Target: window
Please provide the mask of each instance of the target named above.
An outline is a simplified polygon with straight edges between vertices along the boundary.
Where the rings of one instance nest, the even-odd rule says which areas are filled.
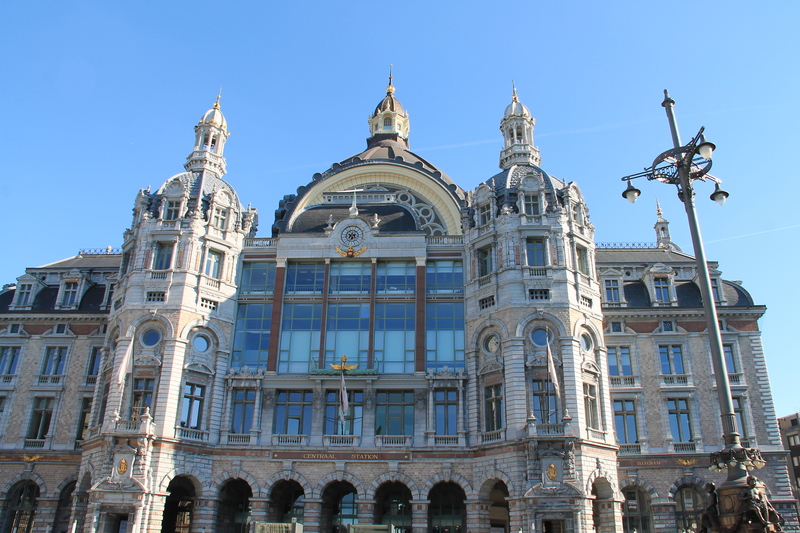
[[[239,388],[232,391],[232,416],[230,432],[234,434],[248,434],[251,430],[255,406],[256,389],[247,389]]]
[[[689,407],[687,399],[678,398],[667,400],[670,425],[673,441],[681,443],[692,441],[690,413]]]
[[[8,333],[11,334],[19,334],[21,330],[21,324],[16,323],[14,324],[10,324],[8,328]]]
[[[17,305],[21,306],[25,306],[30,305],[31,300],[32,288],[32,284],[20,284],[19,289],[18,287]]]
[[[540,215],[540,206],[539,199],[538,195],[532,194],[526,194],[524,197],[524,211],[525,215]]]
[[[180,426],[197,430],[201,429],[202,412],[204,399],[205,386],[187,382],[184,386],[184,391],[180,422]]]
[[[27,439],[35,439],[40,440],[45,438],[48,434],[55,402],[55,399],[50,397],[36,397],[33,402],[33,409],[32,416],[27,435]]]
[[[617,303],[620,301],[619,288],[619,284],[618,280],[604,280],[605,288],[605,292],[606,302],[611,303]]]
[[[715,278],[712,278],[711,281],[712,299],[713,298],[715,302],[719,302],[721,300],[720,296],[719,285],[719,280]]]
[[[142,335],[141,340],[142,344],[148,347],[151,347],[156,345],[160,342],[161,338],[161,332],[157,329],[153,328],[148,330]]]
[[[654,277],[654,283],[655,297],[656,301],[662,303],[670,301],[669,286],[669,279],[666,277]]]
[[[480,206],[479,209],[479,225],[482,226],[488,224],[491,219],[491,205],[488,203]]]
[[[370,320],[370,307],[368,303],[339,303],[328,305],[328,311],[326,325],[325,358],[326,363],[338,363],[343,354],[348,354],[348,364],[358,364],[362,369],[366,367],[368,359]]]
[[[167,201],[165,205],[163,220],[170,221],[177,220],[179,217],[181,201]]]
[[[102,359],[102,347],[91,347],[91,351],[89,356],[86,375],[95,377],[98,375],[100,366]]]
[[[77,304],[78,286],[78,282],[66,282],[64,285],[64,289],[62,303],[63,306],[73,306]]]
[[[504,428],[503,421],[504,416],[503,409],[503,391],[502,384],[497,384],[491,386],[485,387],[484,391],[485,395],[485,432],[492,432],[500,430]]]
[[[331,264],[330,273],[330,294],[368,294],[371,288],[372,268],[371,263],[363,262],[350,263],[336,262]]]
[[[47,347],[45,353],[45,360],[43,365],[41,374],[44,375],[58,376],[63,375],[64,366],[67,354],[67,347]]]
[[[674,325],[672,321],[663,321],[662,324],[662,331],[665,332],[670,332],[674,331]]]
[[[800,436],[796,435],[790,435],[786,438],[788,438],[788,444],[791,446],[796,446],[800,445]]]
[[[495,305],[495,301],[494,294],[490,296],[479,300],[479,309],[482,310],[492,307]]]
[[[146,294],[146,302],[151,303],[161,303],[166,301],[166,291],[148,291]]]
[[[792,462],[795,467],[800,467],[800,456],[793,456],[792,458]]]
[[[238,305],[231,361],[231,368],[240,368],[246,365],[254,368],[266,365],[270,340],[272,304],[260,303],[242,303]]]
[[[387,130],[391,129],[392,123],[392,119],[389,117],[385,117],[383,121],[383,127],[386,131]]]
[[[638,442],[638,436],[636,422],[635,402],[632,400],[614,400],[613,404],[614,410],[616,435],[618,444],[632,444]]]
[[[582,225],[584,224],[583,210],[580,204],[575,204],[572,209],[573,219],[577,224]]]
[[[391,302],[377,302],[375,306],[374,335],[374,362],[378,373],[413,373],[415,368],[415,308],[413,303],[409,302],[395,303]]]
[[[577,246],[576,248],[577,262],[578,271],[586,276],[590,278],[590,269],[589,262],[588,251],[585,247],[581,246]]]
[[[529,289],[529,300],[549,300],[549,289]]]
[[[630,348],[626,346],[615,347],[611,346],[608,349],[608,354],[609,376],[632,376],[632,368],[630,354]]]
[[[212,221],[212,225],[217,228],[221,230],[226,230],[228,226],[228,213],[227,209],[218,207],[214,209]]]
[[[278,372],[308,373],[310,368],[315,368],[320,348],[320,338],[322,305],[318,303],[285,303],[283,313],[278,362]]]
[[[17,533],[30,533],[34,524],[34,516],[37,510],[38,504],[37,499],[40,493],[39,488],[33,481],[24,481],[15,485],[10,492],[8,498],[5,503],[6,522],[4,532],[8,533],[12,532]]]
[[[322,294],[324,275],[324,263],[290,263],[287,268],[286,275],[286,294],[307,294],[311,293],[318,294]]]
[[[454,389],[449,389],[445,390],[434,390],[434,397],[435,423],[435,435],[457,435],[458,407],[458,391]]]
[[[493,271],[492,256],[492,249],[490,246],[477,250],[478,270],[478,276],[481,277],[489,275]]]
[[[92,397],[87,397],[82,399],[76,435],[76,440],[84,440],[88,435],[89,426],[92,403]]]
[[[54,332],[55,334],[62,335],[66,334],[67,329],[67,325],[62,323],[60,324],[56,324]]]
[[[697,520],[699,514],[703,511],[704,507],[705,498],[696,487],[689,485],[684,485],[675,493],[676,513],[676,522],[678,531],[692,531],[696,530]]]
[[[621,322],[611,322],[611,332],[614,333],[621,333],[623,330],[623,323]]]
[[[463,293],[463,265],[461,261],[439,260],[429,262],[426,267],[426,293]]]
[[[200,303],[200,307],[209,311],[216,311],[220,302],[205,298],[201,298]]]
[[[734,413],[736,421],[737,429],[742,439],[748,438],[748,433],[747,428],[745,423],[744,410],[744,400],[741,396],[732,398],[733,402]]]
[[[0,420],[2,420],[4,411],[5,411],[7,397],[5,396],[0,396]]]
[[[414,262],[378,262],[377,268],[376,290],[378,294],[405,293],[414,293],[416,284],[416,268]]]
[[[535,266],[540,267],[546,265],[545,258],[545,243],[544,239],[537,238],[535,239],[528,239],[526,242],[527,260],[528,266]]]
[[[4,346],[0,348],[0,375],[15,375],[19,358],[21,347],[15,346]]]
[[[155,379],[134,378],[133,383],[133,395],[131,409],[131,420],[138,420],[145,412],[148,407],[152,412],[153,406],[153,399]]]
[[[311,430],[313,395],[312,391],[279,391],[276,399],[275,422],[275,433],[287,435],[310,435]]]
[[[682,375],[686,374],[683,362],[682,351],[682,347],[679,345],[659,345],[659,351],[661,366],[661,373],[667,375],[671,374]]]
[[[222,262],[222,253],[214,250],[208,250],[205,263],[204,274],[214,279],[219,279],[220,275],[220,269]]]
[[[414,434],[414,393],[410,391],[379,391],[376,396],[376,419],[375,434],[395,436],[406,435],[410,436]]]
[[[539,424],[557,424],[558,422],[555,388],[551,380],[535,379],[532,383],[533,412]]]
[[[240,294],[272,294],[274,291],[276,268],[276,263],[267,263],[245,262],[242,267],[240,286]]]
[[[584,395],[584,404],[587,427],[595,429],[600,429],[599,420],[598,407],[597,392],[596,385],[589,383],[583,383]]]
[[[624,497],[623,510],[623,527],[624,533],[650,533],[653,531],[651,527],[652,520],[649,497],[646,492],[637,487],[628,487],[623,492]]]
[[[723,344],[723,353],[727,371],[729,374],[738,372],[738,370],[734,356],[733,345],[729,344]]]
[[[324,435],[362,435],[363,407],[363,393],[360,391],[347,391],[348,407],[348,411],[343,418],[340,416],[341,406],[340,394],[339,390],[330,390],[326,392],[325,428]]]
[[[464,332],[464,302],[426,302],[426,368],[433,368],[440,369],[444,366],[451,368],[464,368],[465,353]]]
[[[155,256],[152,267],[153,270],[166,270],[171,268],[174,245],[173,243],[159,243],[156,244]]]

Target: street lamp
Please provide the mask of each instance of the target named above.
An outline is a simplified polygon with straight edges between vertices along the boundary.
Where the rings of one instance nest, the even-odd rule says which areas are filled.
[[[703,244],[695,208],[694,182],[709,180],[715,182],[715,189],[710,198],[721,206],[730,195],[720,187],[720,180],[708,174],[715,145],[705,139],[703,127],[689,143],[682,146],[673,107],[675,103],[665,89],[665,98],[662,103],[668,118],[674,147],[662,153],[654,159],[652,166],[639,173],[623,177],[628,184],[622,196],[633,204],[642,192],[632,184],[632,179],[645,178],[677,186],[679,200],[683,202],[687,214],[697,266],[697,275],[705,312],[711,353],[717,388],[725,447],[721,450],[711,454],[711,469],[716,471],[727,470],[727,479],[717,492],[731,494],[738,503],[739,492],[747,487],[748,470],[763,467],[765,463],[758,449],[742,447],[736,421],[727,370],[724,359],[720,328]],[[720,521],[728,528],[732,528],[739,518],[739,505],[732,508],[720,509]]]

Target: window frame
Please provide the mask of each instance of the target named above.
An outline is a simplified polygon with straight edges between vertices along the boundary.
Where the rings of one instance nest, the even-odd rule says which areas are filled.
[[[484,385],[484,429],[486,433],[489,433],[502,430],[505,428],[504,398],[503,383]]]
[[[687,443],[694,442],[693,438],[692,423],[692,412],[689,398],[681,397],[676,397],[672,398],[667,398],[667,411],[669,419],[670,431],[673,443]],[[674,406],[670,405],[674,402]]]
[[[188,379],[183,386],[180,417],[179,423],[180,427],[197,430],[202,430],[203,424],[203,410],[207,385],[198,383]]]
[[[413,436],[415,429],[415,399],[413,391],[403,390],[380,390],[376,392],[375,415],[375,436]],[[388,431],[399,427],[401,433],[389,433]]]
[[[313,406],[314,394],[311,390],[277,390],[275,397],[275,411],[273,431],[277,435],[286,435],[307,436],[311,435],[312,429]]]

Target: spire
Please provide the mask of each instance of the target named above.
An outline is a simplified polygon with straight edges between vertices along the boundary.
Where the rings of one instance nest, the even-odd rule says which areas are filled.
[[[392,66],[394,65],[390,64],[389,79],[389,83],[387,87],[387,95],[390,95],[394,93],[395,89],[393,85]]]
[[[663,216],[659,201],[656,198],[657,216],[657,220],[654,228],[656,232],[657,242],[658,249],[659,248],[667,249],[677,251],[681,251],[680,247],[679,247],[671,241],[671,237],[669,229],[669,223]]]
[[[512,102],[515,103],[519,102],[518,97],[516,91],[515,82],[516,81],[512,80]]]
[[[403,143],[407,149],[408,144],[409,125],[408,116],[402,105],[394,96],[395,90],[393,83],[392,65],[390,65],[389,78],[389,83],[386,90],[386,95],[376,107],[373,113],[368,120],[371,136],[368,140],[368,146],[372,146],[382,141],[395,141]]]
[[[201,171],[208,170],[221,177],[226,171],[226,162],[223,156],[225,143],[230,133],[227,128],[227,122],[220,108],[221,87],[214,104],[203,116],[195,127],[196,140],[192,153],[187,157],[187,161],[184,166],[189,171]]]
[[[541,160],[538,149],[533,144],[533,135],[535,120],[531,116],[529,109],[519,101],[515,83],[512,79],[512,102],[506,107],[500,128],[504,138],[504,146],[500,156],[500,167],[504,170],[519,164],[539,165]]]

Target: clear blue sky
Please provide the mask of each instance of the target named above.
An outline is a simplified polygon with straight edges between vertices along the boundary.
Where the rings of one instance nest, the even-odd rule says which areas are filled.
[[[180,170],[193,145],[193,127],[223,86],[222,106],[232,133],[226,148],[230,181],[244,201],[260,209],[261,236],[268,236],[277,202],[333,163],[363,150],[367,117],[384,93],[389,63],[394,63],[396,95],[411,114],[411,147],[469,190],[496,173],[501,137],[498,127],[515,79],[520,97],[537,119],[536,138],[548,173],[582,186],[599,241],[653,241],[657,196],[678,244],[691,251],[684,211],[671,186],[642,182],[643,197],[633,206],[622,200],[620,177],[648,166],[671,142],[661,101],[666,87],[674,98],[684,143],[703,125],[717,146],[713,172],[732,196],[722,209],[706,199],[712,188],[700,186],[699,211],[709,258],[719,261],[725,278],[740,281],[768,311],[761,323],[779,416],[800,410],[793,336],[800,298],[795,237],[800,228],[795,205],[785,203],[799,196],[797,168],[788,163],[798,144],[799,101],[800,2],[618,2],[511,1],[507,2],[90,2],[5,2],[0,37],[0,92],[4,122],[0,142],[3,150],[0,283],[12,282],[24,269],[73,255],[81,248],[119,246],[139,187],[157,186]]]

